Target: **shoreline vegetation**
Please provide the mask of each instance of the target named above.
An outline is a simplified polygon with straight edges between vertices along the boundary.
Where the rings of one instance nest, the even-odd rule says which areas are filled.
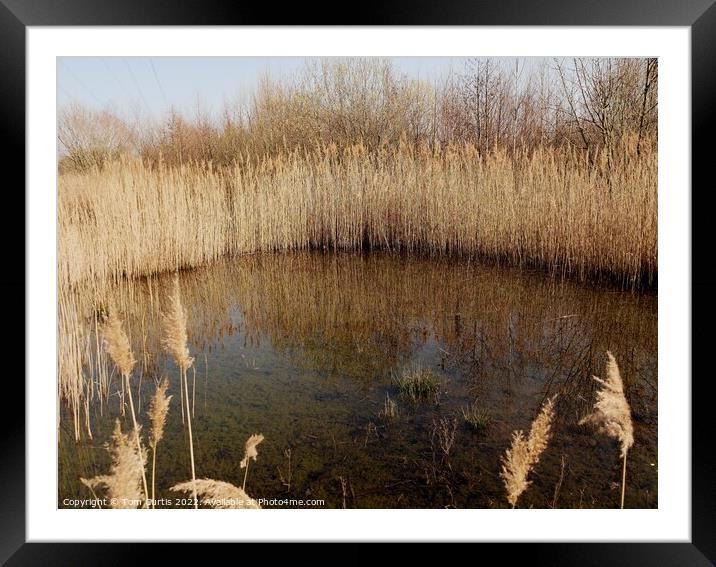
[[[149,166],[138,159],[124,159],[80,173],[65,173],[59,177],[59,276],[61,285],[145,275],[202,265],[222,257],[264,251],[326,250],[333,251],[383,250],[434,255],[456,255],[494,259],[513,264],[537,266],[585,280],[603,276],[629,289],[654,286],[657,278],[657,152],[643,152],[638,158],[626,148],[619,163],[610,164],[605,150],[598,151],[591,166],[587,155],[570,149],[544,149],[511,155],[503,151],[482,155],[471,145],[433,149],[404,146],[370,153],[362,144],[340,150],[334,147],[308,152],[295,151],[253,163],[247,160],[222,169],[202,164]]]

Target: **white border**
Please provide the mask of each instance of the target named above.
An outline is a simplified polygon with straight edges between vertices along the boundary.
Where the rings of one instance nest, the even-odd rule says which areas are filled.
[[[27,317],[27,541],[181,540],[185,541],[290,540],[423,540],[544,541],[690,541],[691,463],[690,395],[690,28],[341,28],[110,28],[28,28],[27,33],[27,200],[28,288]],[[56,56],[304,55],[560,56],[659,56],[659,142],[659,510],[275,510],[259,512],[161,510],[102,512],[56,509],[56,395],[56,286],[56,187],[55,90]],[[199,514],[202,521],[186,521],[189,514]]]

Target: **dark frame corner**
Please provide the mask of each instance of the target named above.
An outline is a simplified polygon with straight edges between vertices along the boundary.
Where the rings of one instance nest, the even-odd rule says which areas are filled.
[[[692,35],[692,176],[696,183],[707,183],[707,167],[716,119],[713,102],[716,98],[716,0],[666,0],[655,4],[644,0],[582,0],[570,3],[559,0],[531,3],[521,0],[500,0],[487,3],[462,0],[448,4],[424,0],[391,0],[381,3],[370,1],[351,23],[378,25],[591,25],[690,26]],[[709,250],[699,255],[695,248],[708,246],[712,240],[705,197],[706,190],[692,191],[692,257],[702,261],[692,264],[692,302],[700,307],[692,312],[692,425],[692,542],[688,543],[622,544],[523,544],[511,546],[507,552],[511,559],[521,555],[532,564],[569,565],[716,565],[716,453],[713,449],[714,422],[711,418],[713,391],[703,355],[711,345],[710,327],[716,313],[713,298],[716,287],[716,265],[709,261]],[[155,0],[131,0],[120,2],[105,0],[0,0],[0,121],[7,146],[3,155],[10,171],[18,172],[20,184],[25,180],[25,34],[27,26],[98,25],[241,25],[265,23],[307,23],[305,6],[298,4],[277,16],[268,5],[235,5],[212,0],[189,0],[176,4]],[[123,564],[144,555],[145,549],[119,544],[26,544],[25,485],[25,421],[23,404],[17,416],[5,411],[0,414],[4,423],[0,517],[0,560],[10,565],[66,565]],[[6,302],[20,317],[26,306],[25,253],[18,245],[5,253],[17,254],[17,264],[23,266],[22,276],[5,276],[2,286],[13,297],[23,296],[25,302]],[[23,382],[8,374],[5,379],[13,397],[25,399]],[[184,546],[164,545],[158,550],[166,561],[168,554],[179,551],[185,559],[196,552]],[[9,243],[17,240],[16,226],[6,222],[1,225]],[[5,194],[17,196],[19,210],[25,210],[24,192],[10,190],[9,184]],[[341,24],[337,16],[323,14],[323,24]]]

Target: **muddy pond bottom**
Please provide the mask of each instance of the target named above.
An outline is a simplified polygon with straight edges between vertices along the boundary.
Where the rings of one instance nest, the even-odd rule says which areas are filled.
[[[501,460],[515,430],[527,430],[546,397],[557,395],[553,437],[530,475],[531,484],[520,497],[518,508],[619,508],[622,464],[616,442],[578,422],[595,404],[596,376],[604,376],[607,349],[613,353],[620,367],[635,426],[635,443],[628,456],[625,508],[657,508],[657,294],[617,291],[554,278],[541,272],[462,261],[383,254],[322,253],[259,254],[179,273],[182,300],[188,313],[189,350],[195,361],[188,374],[197,478],[211,478],[242,486],[246,470],[240,467],[247,438],[256,432],[265,435],[246,477],[246,492],[266,507],[387,508],[509,508],[501,475]],[[156,496],[172,507],[187,507],[169,487],[191,479],[187,430],[182,421],[178,370],[162,348],[162,313],[173,285],[173,274],[119,283],[101,291],[77,289],[70,301],[90,345],[96,340],[94,313],[110,300],[115,302],[129,332],[137,364],[131,380],[138,419],[149,432],[147,411],[157,377],[168,376],[172,396],[166,427],[156,455]],[[84,371],[95,380],[105,380],[107,394],[91,400],[87,432],[76,442],[71,414],[62,405],[59,442],[59,508],[69,499],[92,497],[78,479],[109,473],[110,459],[105,445],[118,418],[124,432],[131,431],[131,414],[121,411],[121,381],[106,355],[99,352]],[[426,374],[432,383],[425,394],[411,397],[399,383],[408,372]]]

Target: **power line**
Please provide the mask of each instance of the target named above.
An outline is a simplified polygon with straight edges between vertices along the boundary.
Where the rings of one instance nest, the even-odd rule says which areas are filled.
[[[149,61],[156,81],[163,98],[166,107],[168,108],[168,103],[167,98],[159,80],[157,72],[153,62],[153,60],[150,56]]]
[[[129,100],[131,97],[128,92],[120,81],[118,77],[106,62],[105,58],[101,58],[103,65],[109,74],[110,74],[114,81],[119,87],[127,97]]]
[[[124,62],[137,89],[139,93],[141,98],[145,105],[151,116],[152,113],[151,108],[147,102],[137,80],[126,59],[123,59]]]
[[[64,62],[62,59],[58,58],[59,63],[69,72],[80,86],[96,101],[99,106],[102,106],[102,104],[98,98],[94,94],[84,83],[84,82],[80,80],[76,73],[66,64]]]
[[[60,85],[58,85],[58,88],[68,100],[72,100],[74,97],[65,89]]]

